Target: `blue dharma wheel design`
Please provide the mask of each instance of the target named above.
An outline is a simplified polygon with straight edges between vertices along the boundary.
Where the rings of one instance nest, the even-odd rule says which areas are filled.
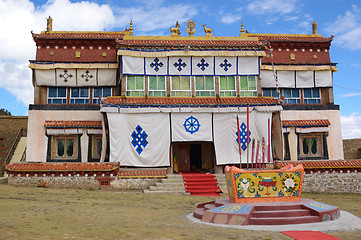
[[[186,119],[183,125],[187,133],[188,132],[192,134],[198,131],[201,125],[199,123],[198,119],[192,116],[190,116],[190,117]]]

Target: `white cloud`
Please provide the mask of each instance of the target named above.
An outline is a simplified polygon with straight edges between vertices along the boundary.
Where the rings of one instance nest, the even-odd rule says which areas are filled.
[[[355,92],[357,93],[352,93],[344,94],[340,96],[341,98],[350,97],[361,95],[361,92]]]
[[[134,32],[138,35],[142,35],[147,33],[147,35],[157,33],[164,34],[165,28],[169,32],[170,27],[174,26],[177,20],[181,24],[181,28],[185,30],[186,26],[184,23],[189,20],[197,14],[197,10],[192,6],[184,4],[169,5],[169,6],[160,5],[160,2],[155,2],[157,3],[143,5],[136,7],[124,9],[125,8],[119,8],[115,10],[120,14],[117,17],[117,23],[124,26],[128,25],[130,20],[134,21],[133,22]]]
[[[356,112],[353,113],[349,115],[343,116],[341,116],[342,135],[343,139],[350,139],[357,138],[361,138],[361,117],[360,113]]]
[[[176,21],[184,22],[194,16],[198,12],[194,6],[179,4],[164,6],[165,4],[160,5],[163,1],[151,0],[143,0],[135,4],[139,5],[139,7],[116,9],[107,4],[99,4],[89,1],[84,1],[73,3],[69,0],[48,0],[46,4],[40,6],[35,8],[33,3],[29,0],[0,0],[0,72],[1,76],[0,87],[5,89],[13,94],[20,101],[27,105],[33,101],[33,88],[31,84],[31,70],[27,68],[29,59],[35,59],[36,46],[31,36],[31,29],[36,33],[46,29],[46,18],[50,15],[53,19],[53,31],[95,31],[112,30],[115,26],[122,31],[129,23],[130,19],[133,19],[136,34],[164,31],[175,24]]]
[[[293,13],[296,11],[297,7],[297,0],[256,0],[252,2],[247,6],[247,10],[253,13],[258,15],[262,15],[268,13],[280,14],[283,15]]]
[[[334,34],[335,36],[333,43],[342,47],[347,48],[353,50],[361,50],[361,42],[358,40],[361,39],[361,11],[359,7],[355,5],[352,5],[352,9],[345,12],[345,14],[338,16],[336,21],[330,24],[325,30],[331,34]]]
[[[225,15],[221,17],[221,22],[227,24],[231,24],[240,20],[241,18],[241,14],[235,14],[233,15]]]
[[[26,105],[33,102],[33,90],[31,78],[31,72],[27,66],[29,64],[25,63],[5,62],[0,62],[0,75],[2,79],[0,82],[0,87],[4,88],[14,95],[16,99],[22,102]]]

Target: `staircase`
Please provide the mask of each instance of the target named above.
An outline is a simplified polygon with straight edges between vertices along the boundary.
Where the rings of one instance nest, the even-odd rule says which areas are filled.
[[[228,192],[226,178],[225,179],[225,174],[215,174],[217,180],[218,186],[220,189],[222,193],[226,193],[227,194]]]
[[[238,203],[234,203],[227,199],[219,199],[217,200],[198,204],[193,213],[194,217],[203,221],[204,222],[237,225],[278,225],[297,224],[321,222],[323,218],[321,213],[308,207],[307,204],[314,201],[307,199],[302,199],[301,201],[293,202],[274,202]],[[248,209],[242,212],[238,212],[229,211],[230,206],[235,205],[237,210],[244,208]],[[328,212],[329,216],[334,214],[332,212]],[[339,210],[337,207],[334,212]]]
[[[21,137],[19,142],[15,150],[14,155],[13,155],[11,160],[10,163],[21,162],[23,159],[24,154],[26,150],[27,142],[27,137]]]
[[[190,195],[201,196],[220,196],[220,188],[218,187],[218,183],[215,175],[211,174],[195,173],[188,173],[186,174],[182,174],[184,182],[184,186],[187,193],[190,193]]]
[[[147,189],[143,190],[144,193],[150,193],[148,194],[157,193],[166,193],[173,194],[171,193],[182,194],[186,194],[184,186],[183,179],[182,175],[174,174],[170,174],[172,175],[167,175],[167,178],[162,179],[161,182],[157,182],[155,186],[151,186]]]
[[[254,210],[251,214],[247,224],[252,225],[276,225],[297,224],[320,222],[319,216],[315,216],[311,214],[310,210],[306,209],[300,204],[293,204],[295,205],[277,206],[255,206]]]

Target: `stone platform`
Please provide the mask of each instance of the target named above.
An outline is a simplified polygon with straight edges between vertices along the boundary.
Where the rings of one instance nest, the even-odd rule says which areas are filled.
[[[223,199],[199,204],[193,213],[193,216],[203,222],[209,223],[235,225],[280,225],[297,224],[323,222],[338,219],[340,216],[339,208],[329,205],[314,201],[314,200],[302,198],[298,201],[263,202],[249,203],[235,203],[228,199]]]

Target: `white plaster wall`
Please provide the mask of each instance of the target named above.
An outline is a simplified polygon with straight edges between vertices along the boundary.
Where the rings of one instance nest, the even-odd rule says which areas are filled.
[[[102,114],[98,111],[81,111],[59,110],[30,110],[28,114],[28,124],[27,141],[26,162],[46,162],[46,158],[48,141],[48,137],[46,137],[44,124],[46,120],[53,121],[102,121]],[[88,150],[88,137],[85,132],[80,139],[81,145],[81,150],[82,162],[87,162]]]
[[[327,119],[330,121],[329,132],[327,138],[327,146],[330,160],[340,160],[344,158],[341,127],[340,114],[340,110],[314,110],[310,111],[292,110],[285,111],[281,111],[281,120],[314,120]],[[295,148],[296,153],[297,151],[297,143],[292,146],[290,141],[290,152],[292,152],[291,148]]]

